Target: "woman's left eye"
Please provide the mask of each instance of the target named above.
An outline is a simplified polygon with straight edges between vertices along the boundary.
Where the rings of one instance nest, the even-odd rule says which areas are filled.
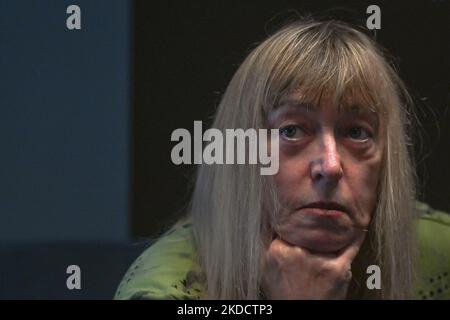
[[[348,135],[351,139],[358,140],[366,140],[372,137],[372,134],[367,130],[361,127],[353,127],[348,130]]]

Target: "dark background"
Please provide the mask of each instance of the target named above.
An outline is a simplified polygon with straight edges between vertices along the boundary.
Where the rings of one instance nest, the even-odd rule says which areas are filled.
[[[189,166],[174,166],[170,158],[170,150],[176,144],[170,141],[171,132],[177,128],[186,128],[192,132],[194,120],[201,120],[208,125],[232,75],[248,53],[272,31],[299,13],[310,13],[336,18],[357,25],[366,26],[366,8],[373,3],[381,7],[381,30],[368,32],[390,52],[401,77],[406,83],[417,103],[417,115],[422,125],[416,129],[416,158],[418,169],[420,199],[441,210],[450,211],[450,170],[447,169],[450,163],[450,122],[449,39],[449,1],[423,1],[316,1],[228,2],[208,1],[195,2],[161,1],[135,1],[134,100],[134,125],[132,215],[131,224],[133,236],[157,235],[181,213],[187,201],[193,168]]]
[[[124,0],[0,0],[0,299],[38,299],[111,298],[119,281],[132,261],[144,247],[130,244],[131,237],[129,229],[130,201],[131,77],[132,53],[132,3]],[[66,26],[66,8],[74,3],[81,8],[81,30],[68,30]],[[66,270],[69,265],[78,265],[81,270],[81,290],[69,290],[66,286]]]
[[[447,168],[450,161],[449,31],[449,1],[318,1],[224,2],[220,1],[112,0],[0,0],[0,299],[110,299],[129,265],[151,242],[182,213],[188,200],[194,166],[177,166],[171,163],[170,152],[175,143],[170,141],[172,130],[179,128],[192,130],[194,120],[202,120],[207,127],[232,75],[248,53],[271,32],[297,14],[319,13],[365,27],[367,5],[376,4],[381,7],[381,30],[377,31],[376,39],[394,55],[397,68],[416,99],[418,115],[423,127],[415,132],[424,138],[415,144],[420,184],[420,198],[436,208],[450,212],[450,172]],[[72,4],[79,5],[82,11],[82,30],[70,31],[66,28],[66,7]],[[82,290],[66,289],[66,268],[74,263],[82,269]]]

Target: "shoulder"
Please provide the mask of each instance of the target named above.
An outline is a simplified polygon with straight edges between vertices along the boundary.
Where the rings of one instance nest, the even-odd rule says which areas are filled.
[[[425,203],[417,202],[417,207],[419,215],[417,226],[418,260],[417,298],[424,299],[450,299],[450,214],[432,208]]]
[[[203,285],[205,281],[196,257],[196,251],[192,231],[192,227],[191,222],[187,221],[183,223],[180,223],[158,239],[153,245],[143,252],[131,266],[122,280],[116,292],[115,299],[200,299],[201,295],[204,290]]]

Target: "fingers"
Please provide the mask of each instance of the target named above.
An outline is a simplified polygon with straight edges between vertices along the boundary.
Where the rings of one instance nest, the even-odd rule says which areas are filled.
[[[288,260],[293,260],[302,257],[312,261],[312,260],[326,262],[333,262],[333,264],[342,266],[345,269],[349,269],[352,262],[358,253],[365,239],[367,232],[361,230],[357,235],[352,243],[340,252],[336,253],[324,253],[312,252],[305,248],[293,245],[279,238],[272,240],[266,253],[266,258],[282,258]]]
[[[275,252],[283,255],[287,255],[290,253],[294,253],[298,254],[306,251],[305,249],[292,245],[289,243],[279,238],[276,238],[270,243],[268,252],[272,253]]]
[[[293,245],[281,239],[277,238],[270,243],[268,248],[265,253],[263,260],[264,262],[263,267],[268,267],[268,265],[287,265],[291,263],[295,264],[309,256],[305,249]]]
[[[365,232],[361,232],[351,245],[340,253],[329,254],[312,252],[304,248],[293,245],[281,239],[277,238],[272,240],[265,253],[263,260],[263,272],[261,284],[265,295],[270,299],[344,299],[352,278],[351,263],[358,252],[365,238]]]

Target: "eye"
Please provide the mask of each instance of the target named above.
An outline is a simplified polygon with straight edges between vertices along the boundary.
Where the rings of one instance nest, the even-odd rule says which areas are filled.
[[[278,129],[280,130],[280,134],[289,140],[295,140],[301,138],[305,133],[299,126],[293,125],[288,125]]]
[[[364,141],[372,137],[372,134],[367,130],[361,127],[353,127],[348,130],[348,136],[352,139],[357,140]]]

